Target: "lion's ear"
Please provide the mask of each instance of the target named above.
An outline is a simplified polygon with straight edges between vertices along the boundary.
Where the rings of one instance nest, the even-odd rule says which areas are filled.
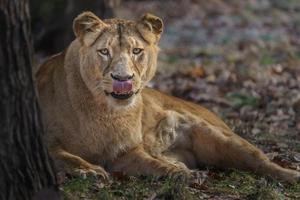
[[[97,37],[103,29],[103,28],[107,26],[103,21],[99,19],[96,15],[91,12],[87,11],[82,13],[75,18],[73,22],[73,30],[76,37],[80,39],[80,40],[84,45],[88,46],[93,43],[93,42]]]
[[[138,30],[144,38],[144,39],[150,43],[157,43],[159,40],[163,31],[163,20],[158,17],[148,13],[145,13],[140,20],[137,25],[137,28]]]

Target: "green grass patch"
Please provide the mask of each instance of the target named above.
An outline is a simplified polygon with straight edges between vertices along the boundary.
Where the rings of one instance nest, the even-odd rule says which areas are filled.
[[[109,200],[114,199],[140,199],[154,197],[157,199],[193,199],[185,183],[179,179],[167,178],[159,181],[155,178],[151,177],[144,177],[138,178],[130,177],[126,180],[120,181],[115,180],[109,184],[105,184],[99,187],[99,180],[89,177],[86,179],[76,178],[72,179],[62,186],[61,190],[63,191],[64,197],[66,199],[82,199],[80,198],[89,199]]]
[[[66,182],[62,188],[64,199],[75,199],[84,198],[92,196],[91,192],[91,188],[92,184],[97,180],[93,179],[95,178],[89,177],[85,179],[81,178],[74,178],[71,180]]]
[[[276,62],[274,58],[269,54],[268,53],[264,53],[261,57],[260,60],[260,64],[264,66],[269,65],[275,64]]]
[[[235,108],[239,108],[244,106],[248,106],[255,107],[258,105],[259,101],[259,99],[258,98],[253,96],[240,93],[230,93],[226,95],[226,98],[230,101],[231,105]]]
[[[101,183],[98,179],[90,177],[86,179],[74,178],[68,181],[61,188],[64,195],[64,199],[70,199],[74,200],[79,199],[106,200],[122,199],[126,200],[141,199],[164,199],[185,200],[202,199],[208,196],[229,199],[269,200],[270,199],[280,200],[283,199],[300,199],[300,184],[289,185],[280,183],[276,181],[266,179],[252,173],[232,170],[231,170],[213,172],[214,175],[209,177],[201,187],[195,189],[190,187],[181,180],[169,178],[158,180],[152,177],[139,177],[141,178],[130,177],[125,180],[115,180],[107,184]]]
[[[283,185],[278,182],[274,180],[268,180],[248,172],[243,172],[234,170],[227,172],[222,172],[218,175],[221,177],[217,180],[212,180],[208,185],[211,191],[222,194],[234,195],[242,199],[247,199],[251,200],[255,199],[260,200],[267,200],[272,199],[276,200],[283,199],[287,199],[286,195],[295,196],[295,192],[298,191],[300,184],[292,185]]]

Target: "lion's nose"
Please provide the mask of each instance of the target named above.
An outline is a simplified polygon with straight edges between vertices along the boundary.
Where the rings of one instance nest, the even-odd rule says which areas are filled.
[[[115,74],[115,75],[111,73],[111,77],[115,80],[120,81],[124,81],[131,80],[134,76],[134,74],[130,75],[129,74],[125,75],[123,75]]]

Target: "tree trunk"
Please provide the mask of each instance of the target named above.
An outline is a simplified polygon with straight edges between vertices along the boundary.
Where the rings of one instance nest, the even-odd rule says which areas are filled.
[[[42,141],[42,136],[43,132],[32,77],[32,47],[30,30],[29,9],[27,0],[0,0],[0,104],[0,199],[6,200],[15,199],[32,199],[34,195],[38,195],[37,199],[46,191],[49,196],[41,199],[57,199],[58,195],[50,197],[50,193],[56,194],[56,180],[53,172],[53,168],[47,152]]]

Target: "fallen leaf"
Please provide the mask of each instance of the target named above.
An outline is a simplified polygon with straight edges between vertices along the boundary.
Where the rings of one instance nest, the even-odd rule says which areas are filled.
[[[194,78],[201,78],[205,77],[205,71],[203,67],[201,66],[196,66],[196,67],[189,69],[186,70],[182,72],[184,75]]]
[[[278,152],[272,152],[270,153],[266,153],[266,156],[271,160],[272,160],[279,155]]]
[[[300,153],[295,153],[293,158],[294,158],[295,161],[300,162]]]

